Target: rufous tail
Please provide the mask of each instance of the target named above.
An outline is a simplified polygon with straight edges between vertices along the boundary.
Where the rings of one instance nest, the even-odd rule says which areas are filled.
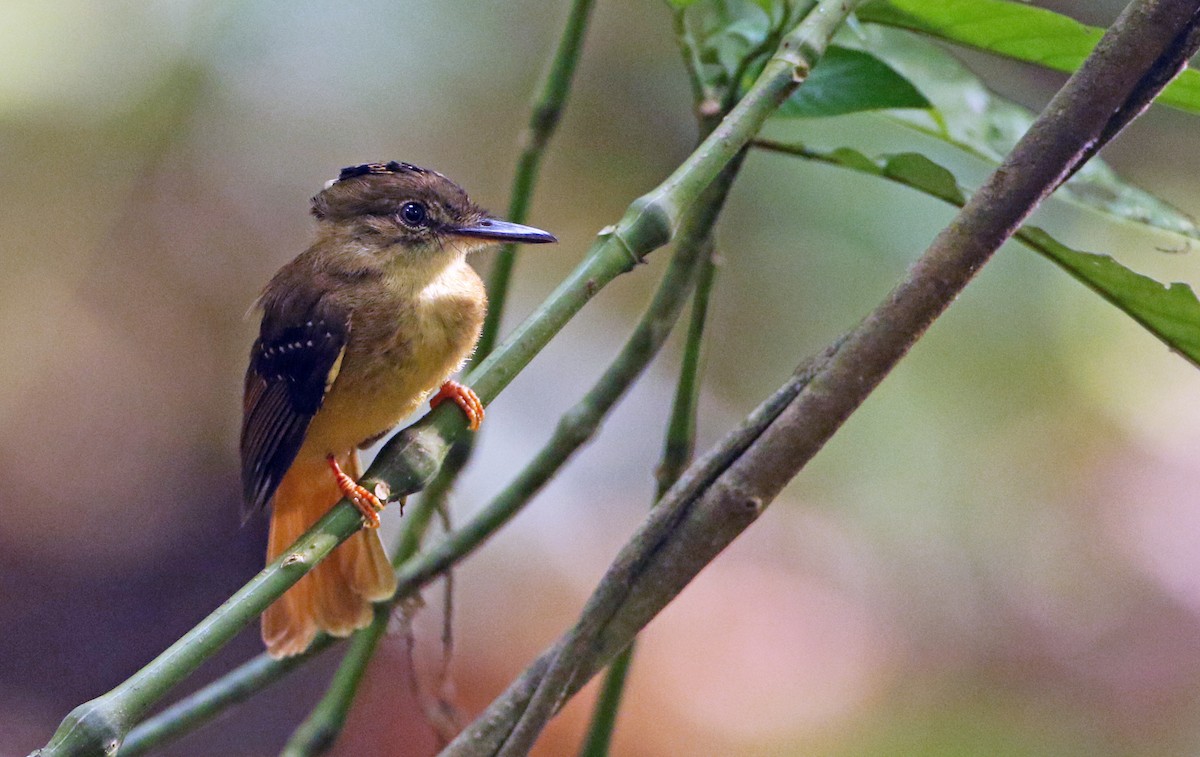
[[[371,603],[391,597],[397,587],[395,577],[376,530],[363,530],[356,533],[318,564],[262,614],[262,637],[270,655],[277,658],[299,654],[307,648],[318,630],[336,636],[345,636],[369,624],[373,617]],[[297,463],[289,469],[275,492],[271,513],[267,557],[268,564],[285,551],[343,496],[326,462],[321,460],[311,464]],[[357,453],[351,452],[337,460],[343,469],[356,480],[361,474]]]

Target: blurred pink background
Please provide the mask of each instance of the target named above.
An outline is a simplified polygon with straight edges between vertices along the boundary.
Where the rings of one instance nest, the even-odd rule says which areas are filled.
[[[44,743],[70,707],[112,688],[192,626],[261,568],[265,521],[240,525],[236,451],[241,379],[255,324],[243,316],[262,283],[309,239],[308,198],[344,164],[396,158],[435,168],[462,183],[481,204],[502,213],[528,99],[565,16],[565,3],[161,3],[10,0],[0,6],[0,355],[0,755],[23,755]],[[1125,317],[1027,249],[1008,247],[762,519],[646,630],[615,737],[618,755],[1181,754],[1200,749],[1200,374]],[[717,281],[701,406],[701,450],[714,442],[792,370],[872,307],[951,215],[949,209],[901,188],[785,158],[752,155],[719,230],[724,264]],[[647,509],[678,360],[678,334],[600,435],[528,509],[457,571],[453,688],[464,718],[474,715],[574,619],[592,586]],[[570,107],[547,159],[530,222],[556,232],[562,244],[522,254],[506,329],[524,317],[580,259],[594,234],[685,157],[695,136],[666,3],[599,3]],[[507,482],[617,350],[663,268],[665,253],[605,290],[491,407],[478,454],[454,499],[455,518],[466,519]],[[401,633],[386,639],[335,754],[424,755],[435,739],[413,696]],[[245,706],[163,750],[170,755],[273,755],[319,695],[339,653],[335,652]],[[1199,215],[1197,118],[1156,108],[1105,154],[1122,173]],[[1054,202],[1035,219],[1074,247],[1103,252],[1163,281],[1200,282],[1195,255],[1165,254],[1184,245]],[[818,147],[927,151],[976,184],[987,168],[871,115],[772,126]],[[960,56],[999,90],[1038,108],[1064,77],[969,53]],[[431,587],[414,626],[422,691],[437,688],[441,592]],[[573,754],[590,713],[591,687],[547,730],[539,754]],[[188,691],[261,651],[251,628],[180,688]],[[1089,23],[1109,23],[1120,2],[1053,4]]]

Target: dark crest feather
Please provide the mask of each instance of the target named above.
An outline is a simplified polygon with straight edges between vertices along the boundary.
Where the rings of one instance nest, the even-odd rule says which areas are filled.
[[[370,174],[411,173],[422,174],[426,173],[425,169],[408,163],[393,161],[384,163],[380,162],[369,163],[346,167],[341,170],[336,181],[342,181],[348,179]]]

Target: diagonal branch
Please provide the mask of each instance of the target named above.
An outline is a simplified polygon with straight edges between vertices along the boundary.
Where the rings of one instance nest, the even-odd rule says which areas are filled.
[[[803,81],[833,34],[859,0],[825,0],[784,38],[779,48],[738,105],[665,181],[632,203],[618,223],[602,230],[583,262],[520,327],[467,378],[484,403],[490,402],[598,291],[672,238],[687,211],[729,162],[736,157],[783,100]],[[107,693],[72,710],[59,727],[40,757],[101,754],[117,749],[125,735],[155,702],[196,668],[363,524],[357,510],[344,499],[285,552],[204,620],[137,673]],[[363,480],[371,491],[383,486],[397,497],[417,491],[434,476],[454,440],[466,432],[462,414],[443,406],[386,443]]]
[[[654,499],[655,505],[680,477],[693,457],[695,441],[702,345],[709,300],[716,271],[716,254],[710,237],[707,252],[697,276],[688,331],[675,394],[670,413],[663,451],[656,473],[657,485]],[[635,645],[632,641],[611,663],[595,705],[592,720],[580,752],[580,757],[603,757],[608,754],[627,675],[632,662]]]
[[[723,174],[696,206],[694,221],[684,224],[677,241],[677,250],[653,300],[616,358],[589,392],[567,412],[544,447],[500,493],[470,521],[421,555],[412,556],[418,545],[415,534],[423,529],[420,519],[433,513],[424,501],[406,517],[398,554],[398,588],[388,607],[412,595],[468,555],[519,512],[572,455],[596,433],[603,419],[661,348],[686,299],[692,271],[705,251],[705,236],[711,229],[734,174],[732,167]],[[273,661],[264,653],[131,731],[121,753],[142,754],[156,741],[171,738],[208,720],[232,704],[278,679],[298,662],[319,653],[336,640],[321,634],[307,652],[296,657]],[[385,625],[382,620],[354,638],[382,631]]]
[[[742,428],[697,464],[668,494],[618,556],[588,602],[578,622],[538,659],[443,752],[452,755],[524,754],[551,715],[618,651],[738,534],[752,523],[783,487],[814,456],[1019,225],[1081,159],[1167,48],[1195,25],[1200,0],[1134,0],[1111,27],[1091,55],[1054,98],[1010,154],[889,295],[851,333],[790,382]]]
[[[543,156],[564,111],[595,0],[573,0],[566,23],[532,105],[529,123],[520,138],[521,149],[513,179],[507,218],[516,223],[526,222]],[[379,640],[387,630],[390,613],[378,613],[371,625],[355,635],[325,694],[309,715],[295,730],[283,752],[290,757],[321,754],[330,748],[342,729],[365,669]],[[504,244],[495,258],[487,285],[489,306],[472,362],[480,362],[492,351],[503,317],[516,256],[516,244]],[[418,513],[426,516],[445,507],[447,496],[471,455],[476,437],[471,435],[460,439],[448,455],[436,476],[425,489],[418,505]],[[407,559],[415,553],[426,529],[407,524],[396,552],[398,559]]]
[[[513,180],[506,219],[518,223],[526,223],[534,188],[546,148],[559,122],[567,100],[595,0],[573,0],[566,25],[532,105],[529,123],[520,138],[521,150]],[[491,353],[496,341],[506,304],[510,280],[515,263],[516,245],[508,244],[502,246],[494,261],[488,280],[489,309],[473,361],[478,362]]]

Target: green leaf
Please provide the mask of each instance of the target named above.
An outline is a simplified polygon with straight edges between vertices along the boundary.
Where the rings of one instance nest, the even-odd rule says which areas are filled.
[[[1082,24],[1068,17],[1049,10],[1007,0],[873,0],[859,8],[856,14],[859,20],[903,28],[950,42],[1064,72],[1074,72],[1089,54],[1103,34],[1103,29]],[[1191,113],[1200,113],[1200,71],[1188,69],[1170,84],[1156,101]]]
[[[711,39],[718,61],[731,77],[738,70],[743,59],[750,55],[762,44],[770,32],[769,19],[756,15],[738,19],[722,29],[720,35]]]
[[[1083,252],[1067,247],[1040,228],[1025,225],[1015,233],[1015,238],[1029,248],[1043,255],[1126,314],[1191,363],[1200,368],[1200,304],[1191,288],[1181,282],[1168,286],[1126,268],[1109,256]],[[916,153],[894,154],[875,161],[858,151],[845,147],[830,151],[819,151],[800,145],[758,141],[757,146],[888,179],[960,207],[965,203],[965,195],[951,172],[924,156]]]
[[[735,78],[740,79],[747,65],[746,59],[766,55],[775,46],[768,43],[774,24],[768,12],[758,0],[707,0],[703,3],[692,0],[670,0],[678,12],[685,12],[697,59],[703,64],[702,77],[716,89],[724,89]]]
[[[891,110],[884,114],[889,119],[918,130],[990,162],[1000,162],[1033,122],[1033,115],[1026,109],[990,91],[972,72],[935,44],[909,33],[873,26],[862,28],[856,36],[844,35],[840,42],[864,46],[915,85],[932,105],[930,110]],[[1097,210],[1110,216],[1195,240],[1200,238],[1200,225],[1186,214],[1155,196],[1124,181],[1103,161],[1093,157],[1055,195],[1079,205]]]
[[[1015,236],[1023,243],[1049,258],[1086,286],[1120,309],[1194,365],[1200,366],[1200,303],[1192,289],[1184,283],[1176,282],[1166,286],[1153,279],[1134,272],[1118,263],[1111,256],[1077,251],[1062,244],[1038,227],[1026,226]]]
[[[965,203],[966,197],[953,174],[947,169],[918,153],[902,153],[886,157],[883,167],[883,175],[888,178],[914,188],[951,204],[961,206]]]
[[[785,3],[780,0],[750,0],[756,5],[769,17],[774,21],[778,14],[786,12],[786,8]]]
[[[900,108],[928,108],[931,104],[910,82],[885,63],[867,52],[831,45],[801,87],[776,111],[779,117],[825,117],[865,111]]]

